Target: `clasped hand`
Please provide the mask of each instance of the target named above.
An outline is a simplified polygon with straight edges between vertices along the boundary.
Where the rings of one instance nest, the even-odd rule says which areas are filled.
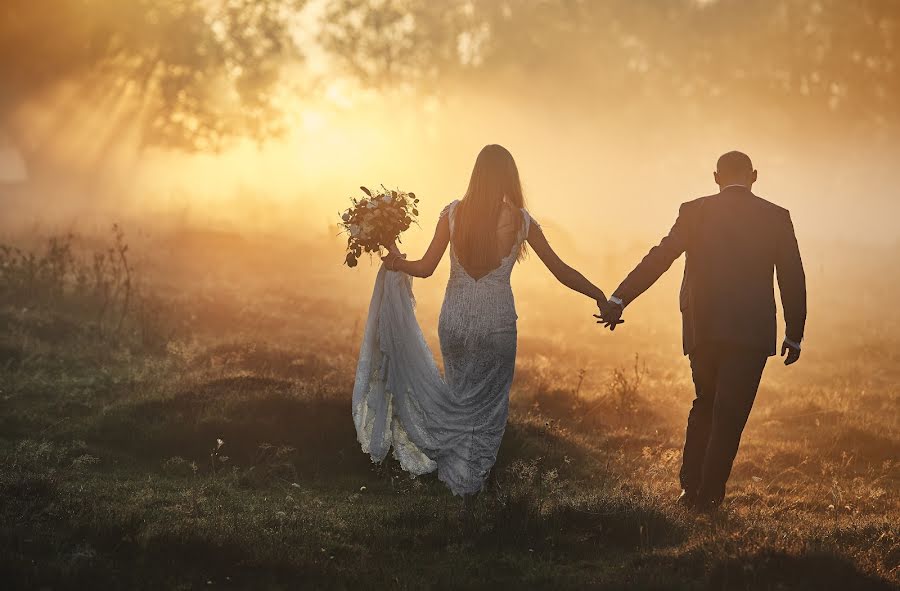
[[[609,328],[613,332],[616,326],[625,322],[621,318],[623,311],[623,307],[619,304],[609,301],[602,302],[598,300],[597,302],[600,314],[594,314],[598,324],[603,324],[605,328]]]

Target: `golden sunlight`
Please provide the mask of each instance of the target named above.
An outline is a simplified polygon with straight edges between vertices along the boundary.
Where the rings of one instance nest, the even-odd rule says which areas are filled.
[[[523,0],[60,0],[5,0],[0,23],[0,433],[0,574],[10,589],[56,588],[419,589],[895,589],[900,583],[900,310],[900,209],[896,178],[900,141],[900,3],[880,0],[599,0],[558,2]]]

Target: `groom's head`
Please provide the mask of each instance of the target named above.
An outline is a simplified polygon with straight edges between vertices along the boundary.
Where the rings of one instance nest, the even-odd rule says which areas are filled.
[[[717,163],[717,169],[714,174],[715,181],[721,189],[731,185],[743,185],[749,189],[757,179],[757,171],[754,169],[750,157],[743,153],[738,151],[731,151],[720,156]]]

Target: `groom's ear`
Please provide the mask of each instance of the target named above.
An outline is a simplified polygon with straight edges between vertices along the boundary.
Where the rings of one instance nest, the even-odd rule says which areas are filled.
[[[754,169],[751,175],[751,184],[756,182],[757,180],[758,174],[757,170]]]
[[[718,171],[714,171],[714,179],[716,183],[716,184],[721,186],[721,184],[719,181],[719,176]]]

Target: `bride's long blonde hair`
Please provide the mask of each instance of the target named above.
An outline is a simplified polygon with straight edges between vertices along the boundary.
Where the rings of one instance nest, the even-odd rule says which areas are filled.
[[[496,238],[498,221],[504,201],[519,209],[524,208],[524,198],[517,166],[510,152],[500,145],[492,144],[484,147],[477,157],[466,193],[456,209],[453,236],[455,253],[463,265],[471,269],[485,269],[496,265]],[[520,260],[526,253],[525,241],[516,256]]]

